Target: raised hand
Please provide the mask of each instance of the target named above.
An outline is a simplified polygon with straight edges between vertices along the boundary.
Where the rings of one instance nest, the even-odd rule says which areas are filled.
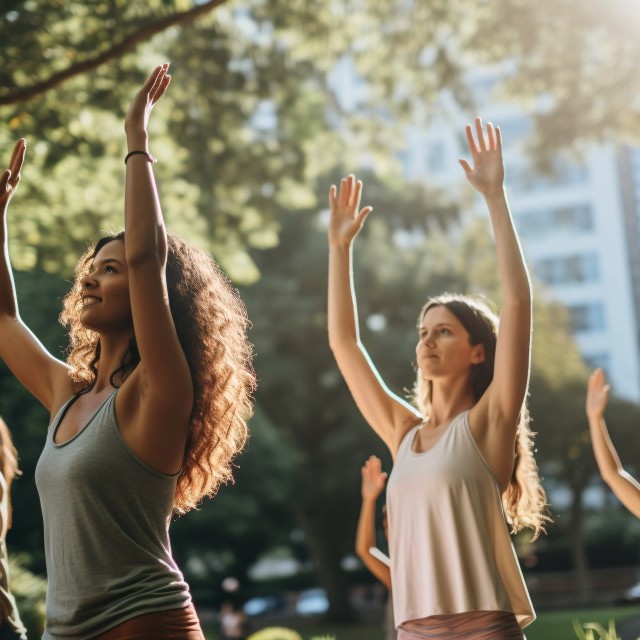
[[[128,132],[146,132],[151,111],[155,105],[165,92],[170,82],[171,77],[168,73],[168,63],[155,68],[154,70],[134,97],[129,108],[125,121],[125,130]]]
[[[26,150],[26,139],[20,139],[15,145],[8,168],[4,170],[0,179],[0,212],[4,213],[8,205],[11,198],[16,191],[21,178],[20,174],[24,161]]]
[[[504,177],[504,168],[502,154],[501,134],[499,127],[495,128],[489,122],[486,127],[486,138],[484,133],[481,117],[476,117],[475,122],[476,136],[475,138],[471,124],[466,124],[466,134],[470,153],[472,158],[473,166],[463,159],[459,160],[469,182],[481,193],[485,196],[491,196],[497,194],[503,189]]]
[[[588,382],[586,405],[585,409],[588,417],[598,419],[602,417],[606,408],[607,404],[610,387],[606,382],[604,372],[601,368],[597,368],[590,376]]]
[[[365,219],[373,209],[370,205],[359,210],[362,188],[362,182],[356,179],[353,174],[341,180],[339,191],[335,185],[331,185],[329,192],[330,218],[328,235],[330,244],[350,244],[361,229]]]
[[[377,499],[380,494],[383,490],[387,479],[387,473],[381,471],[381,460],[377,457],[372,455],[367,460],[362,468],[361,472],[362,476],[361,493],[363,499],[369,499],[373,500]]]

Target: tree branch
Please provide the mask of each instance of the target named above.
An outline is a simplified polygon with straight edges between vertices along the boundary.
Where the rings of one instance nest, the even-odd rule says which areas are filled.
[[[56,87],[65,81],[73,77],[90,71],[113,59],[121,56],[141,43],[173,26],[189,23],[223,4],[226,0],[210,0],[185,11],[172,14],[153,23],[143,26],[124,40],[92,58],[75,64],[66,69],[55,74],[45,80],[37,82],[30,86],[19,88],[11,92],[0,94],[0,106],[15,104],[27,101]]]

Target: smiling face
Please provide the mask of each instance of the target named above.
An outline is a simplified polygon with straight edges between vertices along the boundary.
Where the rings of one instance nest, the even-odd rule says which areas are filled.
[[[472,345],[469,333],[457,317],[443,305],[434,305],[429,308],[424,315],[418,329],[419,339],[416,349],[417,364],[424,379],[429,380],[440,378],[466,376],[470,373],[472,365],[477,364],[484,361],[484,348],[482,344]]]
[[[97,332],[131,330],[133,326],[124,243],[122,240],[113,240],[104,245],[96,254],[91,262],[89,273],[81,279],[82,295],[82,309],[80,317],[81,323],[87,328]]]

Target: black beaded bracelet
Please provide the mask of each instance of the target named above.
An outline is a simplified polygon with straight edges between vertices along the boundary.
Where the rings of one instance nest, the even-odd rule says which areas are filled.
[[[128,153],[125,157],[124,162],[126,164],[131,156],[136,155],[145,155],[150,163],[154,163],[158,160],[151,154],[145,151],[141,150],[133,150]]]

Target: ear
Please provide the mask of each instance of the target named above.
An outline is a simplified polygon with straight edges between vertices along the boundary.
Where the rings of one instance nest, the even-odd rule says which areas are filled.
[[[481,363],[485,361],[486,357],[485,353],[485,349],[484,344],[480,343],[473,346],[471,357],[472,364],[476,365]]]

